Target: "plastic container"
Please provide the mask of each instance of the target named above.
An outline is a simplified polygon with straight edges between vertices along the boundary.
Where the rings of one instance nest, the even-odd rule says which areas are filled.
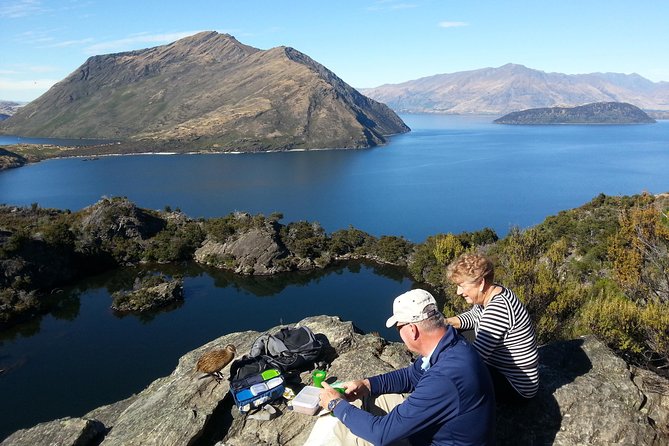
[[[293,410],[296,412],[311,415],[315,414],[319,407],[319,395],[321,389],[313,386],[305,386],[295,397],[292,401]]]

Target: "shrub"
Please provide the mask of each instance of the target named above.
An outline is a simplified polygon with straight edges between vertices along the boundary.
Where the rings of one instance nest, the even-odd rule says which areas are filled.
[[[644,330],[642,324],[642,316],[640,308],[622,293],[620,289],[611,281],[605,280],[597,283],[593,290],[594,294],[583,307],[581,311],[579,324],[587,329],[614,349],[635,355],[641,354],[644,350]]]
[[[406,259],[411,252],[413,247],[412,243],[402,237],[390,236],[381,236],[375,244],[372,250],[372,254],[376,256],[382,261],[395,264],[401,264],[406,262]]]
[[[282,227],[280,232],[282,241],[289,250],[299,257],[314,259],[320,257],[326,246],[327,239],[324,229],[316,222],[312,223],[305,221],[298,221]]]
[[[363,231],[356,229],[350,225],[349,228],[336,231],[331,235],[328,244],[328,249],[336,255],[354,254],[359,255],[363,255],[368,254],[376,239],[372,236]]]

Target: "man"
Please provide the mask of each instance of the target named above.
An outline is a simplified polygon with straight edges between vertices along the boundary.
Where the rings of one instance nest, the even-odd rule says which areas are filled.
[[[343,384],[346,390],[344,397],[325,383],[320,395],[320,407],[331,410],[334,415],[347,429],[338,429],[343,434],[336,434],[338,444],[360,444],[363,439],[375,445],[387,445],[406,438],[411,445],[494,445],[495,417],[494,393],[488,371],[476,352],[454,329],[446,324],[433,296],[427,291],[416,289],[398,296],[393,302],[393,314],[386,323],[387,327],[395,326],[408,349],[420,355],[411,366],[366,379],[350,381]],[[354,406],[348,401],[387,394],[395,394],[412,392],[405,400],[384,415],[373,415]],[[309,438],[324,437],[318,430],[319,423],[328,422],[321,417]]]

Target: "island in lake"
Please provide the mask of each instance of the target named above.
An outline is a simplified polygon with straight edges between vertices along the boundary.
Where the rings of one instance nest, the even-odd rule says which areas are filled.
[[[615,102],[600,102],[574,107],[554,107],[529,109],[510,113],[492,121],[499,124],[534,125],[561,124],[642,124],[655,123],[656,121],[636,106],[627,103]]]

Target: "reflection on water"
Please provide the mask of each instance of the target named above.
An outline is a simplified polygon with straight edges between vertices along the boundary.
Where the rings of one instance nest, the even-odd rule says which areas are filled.
[[[385,328],[385,321],[391,312],[393,298],[412,287],[413,282],[406,277],[402,269],[351,262],[323,270],[262,277],[241,276],[191,263],[124,268],[84,280],[60,292],[50,314],[0,334],[0,405],[0,439],[17,429],[64,416],[79,416],[96,407],[122,399],[140,391],[154,379],[171,373],[181,355],[227,333],[249,330],[263,331],[279,324],[296,322],[308,316],[323,314],[340,316],[344,320],[349,320],[364,331],[377,331],[386,338],[399,341],[396,331]],[[112,292],[132,288],[136,275],[157,271],[167,275],[181,275],[184,279],[184,301],[181,305],[142,315],[119,315],[110,309]]]

